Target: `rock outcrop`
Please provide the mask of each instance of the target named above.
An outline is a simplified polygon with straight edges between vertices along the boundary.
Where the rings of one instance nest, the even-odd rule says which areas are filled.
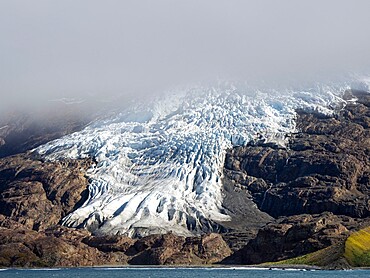
[[[350,99],[355,96],[359,99],[357,103],[349,103],[333,116],[327,116],[299,111],[297,122],[299,132],[290,136],[288,145],[283,147],[273,144],[258,143],[232,149],[228,152],[225,162],[225,176],[237,187],[244,189],[250,194],[260,210],[278,219],[272,221],[259,230],[255,238],[250,240],[244,247],[225,260],[225,263],[237,263],[250,264],[287,259],[306,254],[345,240],[349,233],[368,223],[370,215],[370,124],[370,94],[365,92],[347,92],[346,98]]]
[[[82,240],[91,235],[86,230],[77,230],[58,226],[52,227],[44,231],[38,232],[21,227],[14,228],[13,226],[10,228],[0,227],[0,265],[7,267],[32,267],[75,266],[88,266],[108,264],[123,264],[127,263],[127,256],[120,252],[109,253],[101,252],[97,249],[84,244]]]
[[[199,237],[190,237],[186,238],[172,234],[160,235],[156,235],[145,237],[137,241],[133,246],[128,249],[127,253],[133,257],[129,260],[129,264],[140,265],[196,265],[217,263],[226,257],[231,255],[232,252],[220,235],[212,233]]]
[[[41,159],[34,158],[31,154],[22,154],[0,159],[0,214],[5,216],[24,225],[27,229],[40,230],[45,229],[52,225],[58,224],[63,217],[77,207],[81,205],[87,197],[88,192],[87,187],[88,182],[85,173],[88,167],[93,163],[90,159],[80,160],[68,160],[53,162],[48,162]]]
[[[219,234],[210,234],[199,237],[187,238],[171,234],[150,236],[139,239],[133,239],[121,236],[113,236],[95,237],[86,230],[69,228],[57,225],[42,231],[36,231],[30,230],[18,223],[0,216],[0,266],[11,267],[30,267],[83,266],[135,264],[142,265],[177,265],[181,264],[188,265],[210,264],[219,262],[233,253]]]
[[[297,121],[298,128],[300,132],[292,135],[287,146],[283,147],[271,144],[259,144],[234,148],[227,154],[225,166],[227,175],[236,182],[247,188],[260,209],[274,217],[302,214],[316,214],[328,211],[338,215],[344,215],[363,218],[370,216],[370,124],[370,95],[357,93],[358,103],[354,104],[350,103],[334,117],[324,116],[319,114],[300,112]]]
[[[296,257],[313,252],[344,241],[349,234],[351,230],[358,229],[364,222],[360,219],[355,219],[345,216],[337,216],[330,213],[324,213],[317,215],[298,215],[287,217],[282,217],[260,229],[256,237],[250,241],[247,245],[236,253],[235,257],[241,264],[254,264],[284,260],[288,258]]]

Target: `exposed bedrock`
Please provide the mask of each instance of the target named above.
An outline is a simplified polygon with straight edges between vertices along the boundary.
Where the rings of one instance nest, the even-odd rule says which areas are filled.
[[[195,265],[216,263],[219,262],[226,257],[232,254],[231,250],[221,236],[222,235],[211,233],[213,234],[204,235],[200,237],[187,237],[177,236],[172,234],[147,236],[137,241],[126,253],[133,257],[129,261],[130,264],[139,265],[162,265],[191,264]]]
[[[370,95],[357,93],[358,103],[350,104],[340,111],[336,117],[329,117],[310,113],[300,112],[297,121],[297,126],[300,132],[292,135],[286,148],[265,144],[259,144],[234,148],[227,153],[225,164],[225,174],[233,181],[247,188],[260,209],[274,217],[308,213],[315,214],[328,211],[338,215],[345,215],[353,217],[370,217],[370,197],[369,193],[370,185]]]
[[[357,103],[349,103],[333,117],[299,111],[297,122],[299,133],[290,135],[289,144],[285,147],[269,144],[258,143],[232,149],[226,155],[224,172],[227,179],[237,188],[251,194],[259,209],[278,219],[272,221],[259,230],[256,236],[247,242],[245,246],[223,261],[227,263],[254,264],[263,262],[276,261],[306,254],[343,241],[348,236],[349,232],[369,224],[370,198],[369,194],[370,184],[370,109],[370,94],[363,92],[347,92],[347,98],[352,99],[354,94],[358,99]]]
[[[103,264],[113,264],[119,261],[124,263],[126,256],[120,253],[108,254],[101,252],[95,248],[91,247],[82,243],[82,239],[89,236],[88,232],[84,230],[69,229],[64,227],[56,227],[43,231],[38,232],[28,229],[19,223],[15,223],[8,219],[4,221],[3,216],[0,215],[0,266],[5,267],[24,267],[79,266],[87,266]]]
[[[228,246],[219,234],[210,234],[199,237],[187,238],[171,234],[161,235],[153,235],[139,239],[133,239],[122,236],[112,236],[96,237],[91,235],[87,230],[70,228],[59,226],[52,226],[45,230],[37,232],[26,228],[21,224],[5,218],[0,214],[0,266],[10,267],[71,266],[114,265],[135,264],[167,265],[176,264],[209,264],[221,261],[232,253]]]
[[[351,231],[358,229],[363,225],[366,225],[366,221],[345,216],[338,216],[328,212],[316,215],[310,215],[306,214],[280,218],[259,230],[257,236],[253,239],[244,247],[225,260],[224,263],[249,264],[254,264],[277,261],[300,256],[309,253],[313,252],[344,241]]]
[[[81,206],[88,194],[87,187],[88,182],[85,176],[86,169],[93,163],[90,159],[78,160],[67,160],[55,162],[47,162],[33,157],[29,154],[22,154],[0,159],[0,214],[20,223],[29,229],[38,230],[42,230],[58,223],[66,215],[72,211],[77,207]]]

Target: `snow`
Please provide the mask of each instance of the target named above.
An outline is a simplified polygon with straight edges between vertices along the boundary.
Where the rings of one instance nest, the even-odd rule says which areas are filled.
[[[274,141],[284,145],[285,134],[295,131],[296,108],[302,108],[327,114],[334,112],[329,108],[342,101],[339,95],[347,88],[345,85],[336,87],[318,86],[309,90],[289,90],[279,91],[268,89],[263,90],[245,86],[221,85],[213,88],[200,87],[173,92],[148,103],[138,103],[109,119],[94,122],[83,130],[48,143],[34,150],[49,160],[94,157],[97,163],[87,171],[90,179],[88,199],[80,208],[63,218],[63,224],[72,227],[85,227],[97,234],[119,234],[133,237],[156,233],[165,233],[170,231],[182,235],[200,234],[217,230],[217,223],[230,220],[229,216],[222,213],[222,175],[225,151],[235,145],[243,145],[261,135],[268,141]]]

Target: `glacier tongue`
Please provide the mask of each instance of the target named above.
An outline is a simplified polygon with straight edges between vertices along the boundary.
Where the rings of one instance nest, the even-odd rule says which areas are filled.
[[[343,92],[343,88],[318,87],[307,91],[291,91],[277,92],[273,90],[257,90],[246,86],[239,88],[229,85],[213,88],[196,88],[185,90],[175,94],[169,94],[149,103],[134,105],[112,118],[95,122],[81,131],[69,135],[39,147],[34,151],[50,160],[66,158],[75,158],[94,157],[97,163],[87,172],[90,179],[88,200],[78,209],[63,219],[63,225],[75,227],[85,227],[97,234],[121,234],[131,236],[142,236],[154,233],[165,233],[169,231],[183,235],[199,234],[220,229],[218,222],[228,221],[230,217],[222,213],[222,172],[226,149],[236,145],[243,145],[259,136],[263,136],[268,140],[284,140],[284,135],[295,130],[295,109],[302,108],[330,113],[329,104],[341,101],[336,92]]]

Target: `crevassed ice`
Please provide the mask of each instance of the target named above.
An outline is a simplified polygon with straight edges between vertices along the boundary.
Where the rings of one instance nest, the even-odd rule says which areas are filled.
[[[196,88],[166,95],[150,103],[134,105],[112,118],[94,123],[82,130],[39,147],[35,151],[49,159],[94,157],[97,163],[87,171],[90,179],[88,200],[78,209],[63,219],[63,225],[75,227],[85,227],[99,234],[121,234],[131,236],[141,236],[154,233],[165,233],[169,231],[183,235],[198,234],[219,229],[219,222],[228,221],[230,217],[222,213],[222,171],[226,149],[236,145],[243,145],[258,135],[270,140],[283,140],[284,134],[295,131],[296,107],[331,113],[329,105],[342,101],[339,97],[339,92],[343,92],[345,88],[341,87],[336,88],[320,86],[304,91],[285,90],[283,93],[272,90],[263,91],[246,87],[237,88],[232,85],[214,88]]]

